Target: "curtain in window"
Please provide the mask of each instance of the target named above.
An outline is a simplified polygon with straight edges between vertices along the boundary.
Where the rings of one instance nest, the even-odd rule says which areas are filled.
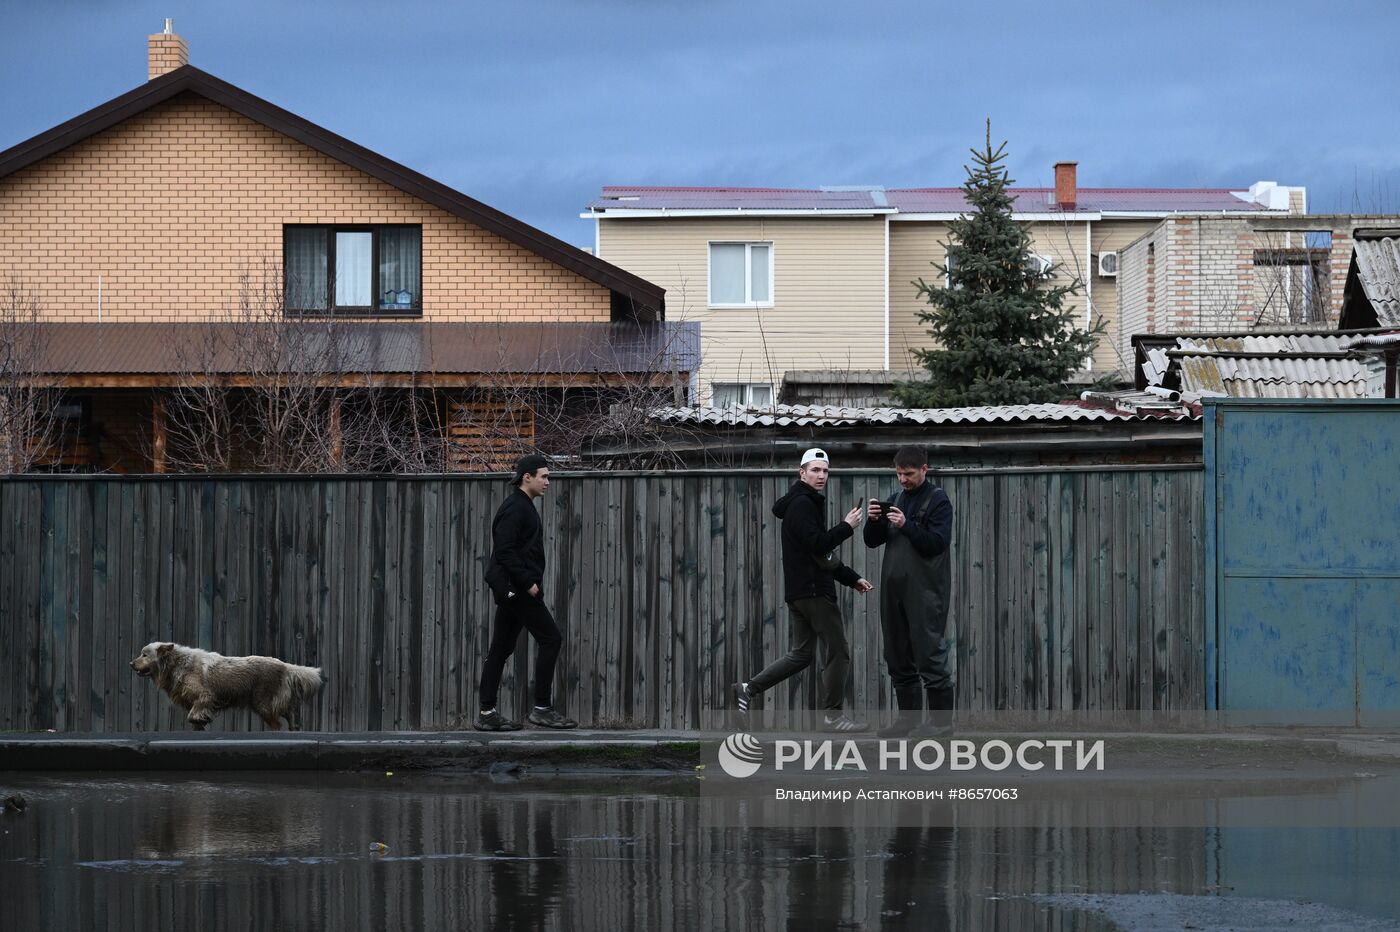
[[[744,244],[716,244],[711,246],[710,263],[710,304],[742,304],[746,302],[745,274],[745,252],[746,248]]]
[[[372,234],[368,232],[338,231],[336,235],[335,302],[337,307],[371,307],[371,293]]]
[[[293,309],[324,310],[327,306],[327,230],[323,227],[290,227],[285,230],[284,246],[285,250],[285,278],[284,295],[286,306]]]
[[[379,230],[379,294],[377,299],[381,307],[421,307],[421,229],[416,227],[384,227]]]

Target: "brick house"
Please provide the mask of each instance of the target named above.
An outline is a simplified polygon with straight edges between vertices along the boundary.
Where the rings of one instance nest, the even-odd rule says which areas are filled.
[[[314,384],[328,422],[335,426],[354,390],[430,392],[424,408],[444,440],[445,467],[491,464],[478,447],[503,448],[503,440],[486,438],[481,419],[511,424],[522,446],[535,442],[533,401],[548,399],[561,410],[589,396],[685,383],[694,364],[695,329],[665,323],[664,289],[188,65],[188,48],[167,22],[166,32],[148,37],[148,83],[0,153],[0,276],[18,282],[38,300],[43,360],[33,368],[64,391],[62,410],[74,423],[63,456],[71,468],[139,471],[167,469],[169,409],[192,388],[216,383],[232,391],[265,388],[269,373]],[[277,331],[278,347],[295,346],[302,357],[251,366],[242,357],[255,323]]]
[[[1249,216],[1196,216],[1165,219],[1120,251],[1117,313],[1122,325],[1120,350],[1131,357],[1134,335],[1200,333],[1242,333],[1252,331],[1321,331],[1381,326],[1374,311],[1347,322],[1344,312],[1348,290],[1362,294],[1354,283],[1357,244],[1400,233],[1400,216],[1359,215]]]
[[[702,358],[696,394],[701,403],[721,406],[766,404],[795,393],[822,403],[853,404],[865,396],[886,397],[888,386],[918,366],[913,351],[927,347],[930,339],[917,313],[927,306],[911,282],[921,278],[938,285],[940,275],[931,263],[945,263],[949,221],[967,210],[960,188],[831,187],[814,189],[607,186],[580,216],[595,224],[595,254],[666,287],[671,317],[703,324]],[[1054,187],[1012,187],[1014,216],[1028,226],[1037,262],[1052,269],[1057,282],[1079,279],[1082,291],[1066,303],[1087,325],[1102,319],[1108,328],[1088,366],[1093,377],[1116,371],[1131,378],[1130,331],[1119,318],[1120,251],[1166,222],[1198,217],[1239,219],[1291,217],[1305,212],[1305,189],[1263,181],[1236,189],[1080,187],[1076,162],[1058,162],[1053,167]],[[833,384],[861,383],[857,392],[839,398],[786,385],[789,373],[832,372]],[[883,388],[873,380],[881,369],[888,374]]]

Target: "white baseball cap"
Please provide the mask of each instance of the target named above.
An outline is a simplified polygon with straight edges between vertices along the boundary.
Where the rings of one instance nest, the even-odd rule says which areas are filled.
[[[825,451],[819,448],[810,448],[803,454],[800,465],[805,466],[809,463],[815,461],[820,461],[829,464],[829,459]]]

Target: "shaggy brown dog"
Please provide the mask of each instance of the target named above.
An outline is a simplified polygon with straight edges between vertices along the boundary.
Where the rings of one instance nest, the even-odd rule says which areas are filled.
[[[251,708],[269,728],[279,731],[282,719],[286,719],[290,731],[300,729],[300,703],[318,690],[324,681],[320,668],[289,664],[275,658],[262,656],[226,657],[217,653],[167,642],[151,642],[129,663],[139,676],[150,677],[178,705],[188,710],[187,720],[198,730],[204,730],[216,712],[228,708]]]

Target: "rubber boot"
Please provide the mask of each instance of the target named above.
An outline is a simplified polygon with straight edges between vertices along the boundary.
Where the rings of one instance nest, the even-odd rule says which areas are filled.
[[[905,737],[920,723],[920,714],[923,697],[921,687],[901,687],[895,689],[896,702],[899,712],[895,720],[889,725],[876,732],[878,737]]]
[[[929,712],[925,724],[914,730],[913,736],[921,738],[933,738],[950,736],[954,730],[952,726],[955,701],[955,687],[935,688],[924,689]]]

